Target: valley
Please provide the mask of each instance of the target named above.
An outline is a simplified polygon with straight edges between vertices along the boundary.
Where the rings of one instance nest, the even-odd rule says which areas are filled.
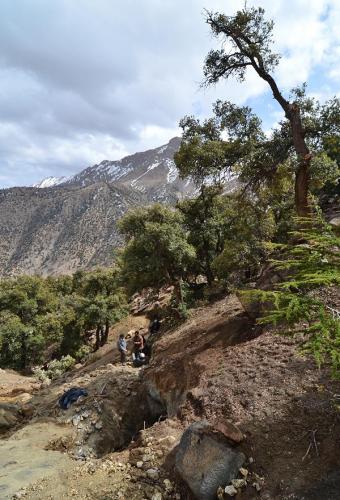
[[[156,202],[174,204],[176,200],[193,193],[195,189],[191,182],[180,180],[173,158],[180,145],[180,138],[173,138],[165,145],[155,149],[127,157],[119,161],[106,161],[88,168],[70,179],[50,179],[41,183],[39,187],[22,187],[0,190],[0,276],[11,276],[24,273],[29,274],[52,275],[71,274],[77,270],[112,265],[114,258],[113,251],[122,245],[123,241],[117,229],[116,224],[129,208]]]

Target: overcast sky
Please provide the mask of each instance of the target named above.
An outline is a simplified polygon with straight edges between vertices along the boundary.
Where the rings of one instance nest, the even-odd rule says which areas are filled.
[[[200,90],[203,62],[209,49],[216,46],[204,21],[204,8],[223,11],[230,14],[243,5],[243,0],[1,0],[0,7],[0,187],[32,184],[48,176],[68,176],[104,159],[119,159],[127,154],[161,145],[178,133],[178,121],[185,115],[208,116],[216,98],[228,99],[240,104],[247,103],[259,113],[267,130],[280,119],[280,111],[263,82],[250,72],[246,84],[241,85],[234,81],[224,82],[209,90]],[[277,74],[279,84],[285,91],[305,81],[309,81],[309,91],[323,100],[339,92],[340,70],[340,2],[336,0],[263,0],[259,2],[248,0],[248,5],[262,5],[275,21],[275,37],[277,48],[283,55]]]

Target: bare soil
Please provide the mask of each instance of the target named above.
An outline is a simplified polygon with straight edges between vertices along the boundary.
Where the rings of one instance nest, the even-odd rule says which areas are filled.
[[[147,374],[167,397],[172,391],[172,410],[184,424],[203,418],[211,422],[228,420],[237,425],[244,433],[245,439],[241,447],[252,464],[248,463],[248,469],[255,472],[266,480],[263,489],[257,494],[251,486],[239,493],[236,499],[266,498],[270,499],[313,498],[328,500],[340,498],[340,488],[334,494],[334,485],[340,486],[340,417],[339,406],[340,382],[332,381],[328,370],[318,370],[313,360],[300,355],[301,340],[279,335],[272,331],[259,331],[251,327],[235,297],[229,297],[207,308],[196,310],[189,321],[180,328],[164,334],[157,345],[155,355]],[[171,387],[177,387],[177,395]],[[329,476],[330,486],[325,480]]]
[[[68,460],[46,477],[41,469],[35,482],[28,478],[21,482],[19,494],[24,498],[38,500],[71,498],[156,500],[189,499],[191,495],[174,472],[174,458],[178,442],[185,427],[193,421],[205,419],[213,423],[231,421],[243,432],[244,439],[240,446],[247,457],[246,468],[263,479],[259,492],[251,484],[237,492],[236,500],[252,499],[281,500],[335,500],[340,498],[340,420],[339,405],[340,383],[331,380],[328,369],[318,370],[313,360],[299,355],[301,340],[278,335],[273,331],[261,331],[248,316],[236,296],[230,296],[209,306],[192,311],[189,319],[181,325],[159,333],[155,340],[152,360],[148,368],[138,369],[119,365],[115,342],[118,334],[148,324],[145,317],[130,316],[111,331],[109,344],[96,353],[89,364],[71,372],[48,387],[35,393],[31,402],[34,412],[27,429],[50,420],[52,427],[64,428],[68,439],[52,438],[45,449]],[[89,397],[80,401],[65,412],[58,408],[57,401],[63,391],[73,386],[80,386],[88,389]],[[145,387],[164,405],[168,418],[157,423],[146,406]],[[156,469],[156,478],[148,475],[149,469]],[[19,484],[13,479],[12,490]],[[8,439],[0,443],[8,446]]]

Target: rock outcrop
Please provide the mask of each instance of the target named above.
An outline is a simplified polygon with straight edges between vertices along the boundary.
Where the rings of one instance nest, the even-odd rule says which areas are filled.
[[[180,442],[176,456],[176,468],[181,477],[187,484],[197,500],[215,500],[218,488],[222,485],[229,484],[233,479],[237,477],[239,469],[243,464],[245,458],[244,454],[234,449],[228,442],[224,434],[210,426],[208,422],[200,421],[189,426],[184,433]]]
[[[0,434],[4,433],[16,425],[20,419],[20,416],[18,408],[16,405],[5,403],[0,403]]]

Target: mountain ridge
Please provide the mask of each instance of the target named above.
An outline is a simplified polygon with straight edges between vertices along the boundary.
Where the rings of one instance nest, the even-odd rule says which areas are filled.
[[[122,245],[123,241],[116,224],[129,208],[157,202],[173,204],[180,198],[192,195],[196,189],[193,183],[180,179],[173,158],[180,145],[180,138],[173,138],[167,144],[114,161],[107,160],[87,168],[61,183],[57,178],[46,179],[31,187],[17,187],[0,190],[0,276],[8,276],[22,274],[34,274],[51,275],[71,273],[79,269],[87,269],[99,266],[108,266],[113,264],[113,249]]]

